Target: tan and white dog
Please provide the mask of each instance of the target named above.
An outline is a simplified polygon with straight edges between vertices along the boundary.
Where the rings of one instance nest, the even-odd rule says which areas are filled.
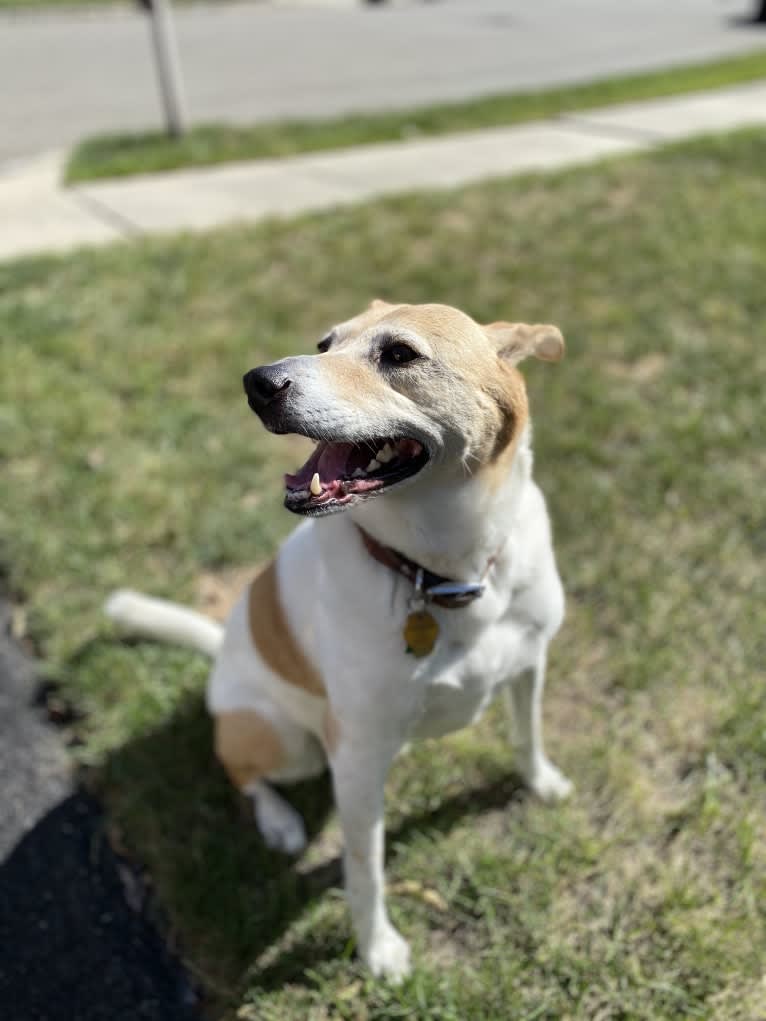
[[[316,775],[329,763],[345,842],[345,886],[360,953],[374,973],[398,979],[409,972],[409,947],[388,920],[384,894],[384,785],[391,762],[412,738],[439,736],[472,723],[500,690],[509,691],[517,739],[518,767],[530,788],[546,800],[566,797],[572,785],[545,756],[540,725],[547,645],[562,622],[564,604],[544,498],[533,480],[526,389],[516,364],[529,355],[553,362],[563,357],[563,338],[555,326],[500,323],[482,326],[455,308],[437,305],[394,305],[375,300],[362,314],[332,329],[319,345],[320,355],[289,357],[247,373],[244,382],[250,405],[271,432],[301,434],[318,442],[314,453],[296,474],[286,476],[286,507],[306,517],[240,599],[223,628],[192,611],[130,592],[114,593],[106,611],[125,628],[196,647],[216,657],[206,697],[215,721],[216,752],[234,783],[253,799],[258,826],[269,845],[296,854],[306,843],[302,819],[267,782],[288,782]]]

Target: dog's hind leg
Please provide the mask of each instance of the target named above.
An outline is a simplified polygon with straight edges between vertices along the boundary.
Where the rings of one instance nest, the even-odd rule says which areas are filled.
[[[269,713],[249,708],[220,713],[215,716],[215,752],[235,785],[253,801],[256,822],[267,846],[294,855],[304,849],[306,842],[305,828],[299,813],[271,787],[267,780],[290,782],[317,776],[326,766],[324,754],[317,740],[310,733],[269,707]]]
[[[269,848],[289,854],[298,854],[305,848],[307,840],[304,822],[299,813],[266,782],[261,780],[253,780],[242,789],[253,801],[256,822],[263,839]]]
[[[518,758],[518,767],[528,787],[543,800],[550,801],[562,800],[571,793],[573,785],[564,775],[545,755],[542,732],[542,698],[544,686],[546,665],[546,649],[544,644],[539,651],[535,667],[514,678],[506,689],[512,713],[513,735],[512,741]]]

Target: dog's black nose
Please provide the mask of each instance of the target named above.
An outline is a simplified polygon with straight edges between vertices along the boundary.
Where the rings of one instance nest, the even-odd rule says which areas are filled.
[[[292,383],[281,365],[275,364],[252,369],[244,375],[243,382],[250,406],[256,411],[264,409],[277,398],[283,396]]]

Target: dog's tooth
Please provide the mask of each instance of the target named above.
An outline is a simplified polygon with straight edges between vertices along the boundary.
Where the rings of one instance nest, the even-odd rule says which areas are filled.
[[[356,468],[352,474],[352,478],[364,478],[366,475],[365,471],[360,468]]]
[[[395,455],[388,442],[387,441],[383,448],[376,453],[376,459],[383,464],[389,463]]]
[[[367,473],[375,471],[381,467],[381,466],[378,460],[372,459],[369,463],[366,469]]]
[[[310,489],[311,493],[315,496],[319,496],[322,492],[322,488],[320,480],[319,473],[315,472],[312,478],[310,485]]]

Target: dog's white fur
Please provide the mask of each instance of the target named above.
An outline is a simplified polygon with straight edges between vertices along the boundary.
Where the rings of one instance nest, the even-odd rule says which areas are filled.
[[[530,353],[553,361],[564,348],[556,329],[497,324],[482,328],[454,309],[373,304],[367,312],[336,329],[327,355],[284,360],[295,382],[290,408],[292,428],[333,439],[393,435],[415,436],[428,446],[429,467],[409,482],[330,517],[305,520],[280,548],[276,561],[279,600],[292,638],[322,679],[324,696],[277,674],[254,642],[245,592],[222,629],[197,613],[129,592],[118,592],[108,601],[108,613],[126,628],[194,646],[216,657],[208,688],[208,707],[214,715],[251,710],[275,732],[284,753],[277,767],[240,785],[254,799],[257,823],[269,844],[296,853],[306,840],[300,817],[265,781],[288,781],[317,774],[329,760],[345,842],[345,887],[361,956],[374,973],[398,980],[409,972],[409,947],[389,921],[384,898],[384,785],[389,766],[405,744],[418,737],[436,737],[472,723],[501,689],[510,693],[519,769],[531,789],[546,800],[566,797],[572,785],[546,757],[542,742],[541,705],[548,643],[561,624],[564,606],[544,498],[533,480],[529,426],[515,362]],[[442,576],[471,581],[486,573],[486,593],[464,609],[429,608],[441,628],[434,651],[420,660],[406,653],[402,633],[413,585],[372,558],[362,544],[357,524],[378,540]],[[393,334],[412,346],[425,361],[412,372],[382,378],[369,353]],[[490,456],[500,424],[511,421],[516,431],[501,457]],[[497,379],[516,402],[511,418],[499,414]]]

